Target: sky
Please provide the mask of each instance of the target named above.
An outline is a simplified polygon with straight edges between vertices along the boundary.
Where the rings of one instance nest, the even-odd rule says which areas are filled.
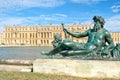
[[[93,16],[102,16],[105,20],[106,22],[104,26],[109,31],[116,32],[120,32],[120,0],[0,0],[0,33],[2,33],[5,25],[9,26],[16,25],[39,25],[37,24],[46,25],[52,24],[57,25],[61,25],[62,21],[63,22],[67,25],[68,24],[75,24],[73,23],[80,24],[89,24],[93,23],[93,19],[92,21]]]

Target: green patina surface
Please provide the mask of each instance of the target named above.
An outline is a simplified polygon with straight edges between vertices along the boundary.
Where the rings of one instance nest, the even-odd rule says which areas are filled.
[[[93,17],[94,25],[92,29],[89,29],[82,33],[78,33],[72,32],[66,28],[65,29],[63,22],[62,24],[63,30],[65,33],[65,38],[67,39],[63,40],[62,39],[60,34],[55,34],[54,37],[54,41],[52,43],[54,47],[54,49],[47,53],[47,55],[51,55],[60,54],[63,56],[70,56],[83,55],[87,55],[87,56],[89,55],[93,57],[94,57],[95,55],[96,59],[101,59],[99,58],[105,59],[103,58],[110,59],[111,57],[117,60],[120,59],[120,47],[116,47],[119,46],[120,46],[119,44],[116,46],[114,46],[114,44],[109,31],[108,31],[104,28],[104,24],[105,24],[104,18],[103,18],[100,16],[95,16]],[[82,43],[74,42],[68,38],[68,34],[72,36],[77,38],[88,37],[88,39],[87,43]]]

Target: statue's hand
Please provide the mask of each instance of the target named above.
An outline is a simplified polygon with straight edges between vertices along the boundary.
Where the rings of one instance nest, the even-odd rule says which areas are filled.
[[[64,26],[64,23],[61,23],[62,26]]]
[[[68,33],[68,32],[67,28],[64,27],[64,23],[61,23],[63,30],[64,31]]]
[[[67,31],[66,30],[64,26],[64,23],[61,23],[63,30],[63,31]]]
[[[64,29],[62,30],[67,32],[67,30],[64,26],[63,28]]]

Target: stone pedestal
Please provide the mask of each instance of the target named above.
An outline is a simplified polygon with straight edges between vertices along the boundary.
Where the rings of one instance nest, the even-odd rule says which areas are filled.
[[[120,78],[120,61],[110,61],[94,60],[71,60],[55,59],[38,59],[34,61],[33,64],[33,72],[46,73],[61,75],[67,75],[76,76],[90,78],[90,77],[105,78]]]

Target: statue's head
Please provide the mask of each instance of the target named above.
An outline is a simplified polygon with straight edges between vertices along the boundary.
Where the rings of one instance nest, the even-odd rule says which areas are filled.
[[[54,39],[57,40],[62,40],[61,34],[56,33],[54,36]]]
[[[104,17],[103,19],[101,16],[94,16],[93,19],[95,23],[98,22],[100,23],[102,27],[103,27],[103,26],[105,23]]]
[[[103,18],[100,16],[94,16],[93,18],[94,22],[94,26],[93,29],[95,32],[101,29],[101,27],[102,29],[105,23],[104,18]]]

